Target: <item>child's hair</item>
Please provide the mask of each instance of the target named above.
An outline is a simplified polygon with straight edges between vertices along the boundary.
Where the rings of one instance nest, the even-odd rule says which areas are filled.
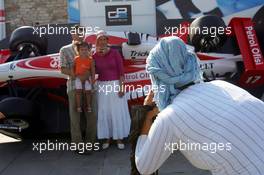
[[[85,42],[80,42],[76,44],[76,49],[79,55],[80,49],[81,48],[85,47],[88,48],[90,50],[92,47],[93,46],[89,43]]]

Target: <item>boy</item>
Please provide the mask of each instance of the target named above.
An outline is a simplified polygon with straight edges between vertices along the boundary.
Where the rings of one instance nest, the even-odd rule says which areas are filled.
[[[83,88],[85,90],[87,109],[86,107],[87,112],[92,112],[91,105],[91,92],[93,84],[95,80],[95,69],[94,62],[91,56],[91,44],[89,44],[85,42],[81,42],[76,45],[77,53],[79,55],[77,55],[74,60],[73,73],[75,76],[76,99],[77,112],[82,112],[81,103],[81,96],[83,92]]]

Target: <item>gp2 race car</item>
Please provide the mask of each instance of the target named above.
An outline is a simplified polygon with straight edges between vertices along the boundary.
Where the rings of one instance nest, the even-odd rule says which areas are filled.
[[[46,55],[47,47],[47,39],[33,34],[33,27],[22,27],[17,29],[12,33],[9,44],[10,49],[0,51],[0,111],[5,115],[5,119],[0,120],[0,129],[16,131],[37,131],[41,133],[56,133],[69,132],[69,120],[67,107],[66,82],[66,76],[60,73],[59,53],[55,53]],[[251,19],[247,18],[233,18],[229,25],[231,32],[228,36],[226,33],[212,36],[209,34],[191,34],[185,33],[180,36],[187,44],[188,48],[195,51],[198,57],[205,81],[220,79],[231,82],[244,88],[257,97],[263,100],[264,86],[264,62],[262,54]],[[119,50],[124,59],[125,74],[126,84],[135,86],[139,85],[146,87],[150,85],[149,75],[145,71],[145,62],[150,50],[159,42],[159,39],[167,36],[154,37],[147,34],[143,34],[127,32],[108,32],[110,46]],[[214,16],[203,16],[192,22],[189,27],[226,27],[221,18]],[[144,88],[143,92],[136,89],[127,91],[126,95],[129,105],[142,102],[148,88]],[[95,42],[95,34],[88,34],[85,40],[94,44]]]

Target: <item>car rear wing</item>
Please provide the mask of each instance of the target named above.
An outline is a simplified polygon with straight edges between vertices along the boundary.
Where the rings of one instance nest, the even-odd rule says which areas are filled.
[[[233,18],[230,22],[229,26],[232,28],[232,35],[235,35],[243,60],[245,69],[240,78],[239,83],[242,87],[246,87],[247,88],[260,86],[264,85],[264,60],[258,40],[253,26],[255,26],[250,18]]]
[[[0,64],[1,64],[5,63],[11,54],[10,50],[8,49],[1,49],[0,52]]]

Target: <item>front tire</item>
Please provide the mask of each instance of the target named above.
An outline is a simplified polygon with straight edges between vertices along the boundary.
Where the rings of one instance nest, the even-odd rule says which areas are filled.
[[[47,40],[46,36],[44,36],[40,37],[35,31],[34,27],[30,26],[24,26],[18,28],[12,32],[9,42],[10,50],[15,52],[20,50],[22,46],[23,47],[31,47],[34,52],[37,52],[34,54],[39,55],[45,55],[47,52]]]
[[[34,103],[26,99],[18,97],[8,97],[0,101],[0,112],[2,112],[6,117],[3,121],[2,125],[2,129],[4,129],[9,132],[19,133],[23,132],[23,133],[29,129],[32,128],[33,121],[36,120],[36,112]]]

